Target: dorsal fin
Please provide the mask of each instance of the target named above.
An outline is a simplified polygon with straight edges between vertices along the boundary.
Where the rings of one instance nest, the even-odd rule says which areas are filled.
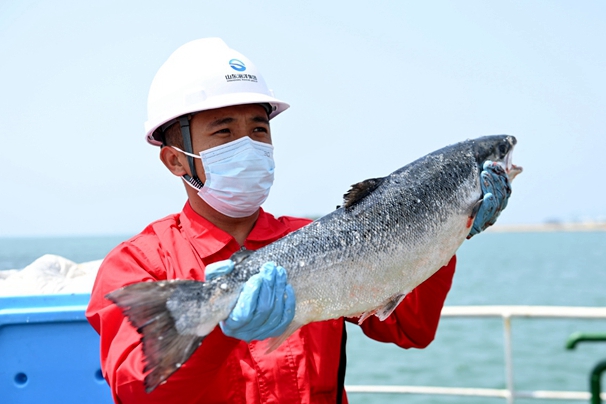
[[[354,184],[351,188],[344,196],[344,207],[347,208],[352,206],[374,191],[383,181],[384,177],[376,178],[368,179],[364,181]]]
[[[245,249],[244,248],[234,253],[230,258],[235,264],[238,264],[245,260],[247,257],[251,255],[254,251]]]

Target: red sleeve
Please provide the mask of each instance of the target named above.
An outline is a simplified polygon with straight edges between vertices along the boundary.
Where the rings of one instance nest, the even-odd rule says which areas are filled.
[[[139,335],[124,316],[119,308],[103,297],[108,293],[128,284],[150,280],[158,280],[163,276],[152,275],[159,272],[159,258],[152,245],[148,251],[142,251],[134,245],[124,243],[109,254],[101,266],[91,294],[91,298],[86,315],[91,324],[100,335],[101,363],[104,376],[109,383],[115,403],[165,403],[169,402],[188,403],[200,402],[212,387],[212,383],[199,383],[203,380],[212,381],[217,375],[217,369],[223,365],[226,358],[239,341],[224,335],[218,327],[206,337],[204,343],[181,368],[172,375],[169,383],[158,386],[152,393],[148,394],[144,391],[143,353]]]
[[[375,316],[368,317],[361,325],[362,330],[368,337],[381,342],[391,342],[403,348],[425,348],[434,339],[444,302],[452,284],[457,258],[453,256],[449,263],[438,271],[432,276],[409,293],[389,317],[382,322]]]

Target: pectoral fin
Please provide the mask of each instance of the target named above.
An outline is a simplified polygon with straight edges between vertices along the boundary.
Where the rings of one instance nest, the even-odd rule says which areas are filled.
[[[377,308],[373,310],[369,311],[362,314],[358,320],[358,325],[360,325],[368,318],[377,312]]]
[[[469,218],[470,219],[473,221],[477,215],[478,212],[482,203],[483,199],[480,199],[480,200],[476,202],[472,208],[472,212],[470,213]]]
[[[483,199],[481,199],[475,203],[470,214],[467,219],[466,227],[470,229],[473,225],[475,219],[482,204]]]
[[[383,322],[395,309],[405,297],[407,293],[400,293],[402,294],[397,294],[388,299],[384,304],[377,308],[373,310],[368,311],[362,314],[358,321],[359,325],[363,323],[366,319],[373,315],[377,316]]]
[[[395,309],[405,297],[407,295],[404,293],[402,294],[398,294],[393,296],[381,307],[376,311],[375,315],[383,322]]]

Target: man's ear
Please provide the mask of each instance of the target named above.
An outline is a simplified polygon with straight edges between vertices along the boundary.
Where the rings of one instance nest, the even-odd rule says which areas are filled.
[[[163,163],[168,169],[173,174],[180,177],[188,173],[185,166],[187,159],[182,153],[176,150],[169,146],[163,146],[160,151],[160,158]]]

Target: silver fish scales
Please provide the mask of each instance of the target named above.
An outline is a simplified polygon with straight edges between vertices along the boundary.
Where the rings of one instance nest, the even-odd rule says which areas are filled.
[[[141,283],[130,285],[109,294],[108,298],[121,308],[141,334],[146,361],[146,390],[151,391],[170,376],[195,350],[207,335],[231,312],[243,284],[267,262],[272,261],[285,268],[296,296],[296,312],[292,323],[283,335],[272,341],[271,348],[275,347],[300,327],[311,322],[342,317],[360,317],[360,321],[374,314],[382,320],[389,316],[405,295],[447,263],[468,235],[482,197],[480,174],[484,161],[491,160],[501,164],[512,180],[522,169],[511,164],[511,153],[517,140],[512,136],[497,135],[464,141],[433,152],[405,166],[385,177],[371,179],[355,184],[345,196],[343,205],[331,213],[257,251],[244,251],[234,254],[235,268],[230,274],[205,282],[179,280]]]

